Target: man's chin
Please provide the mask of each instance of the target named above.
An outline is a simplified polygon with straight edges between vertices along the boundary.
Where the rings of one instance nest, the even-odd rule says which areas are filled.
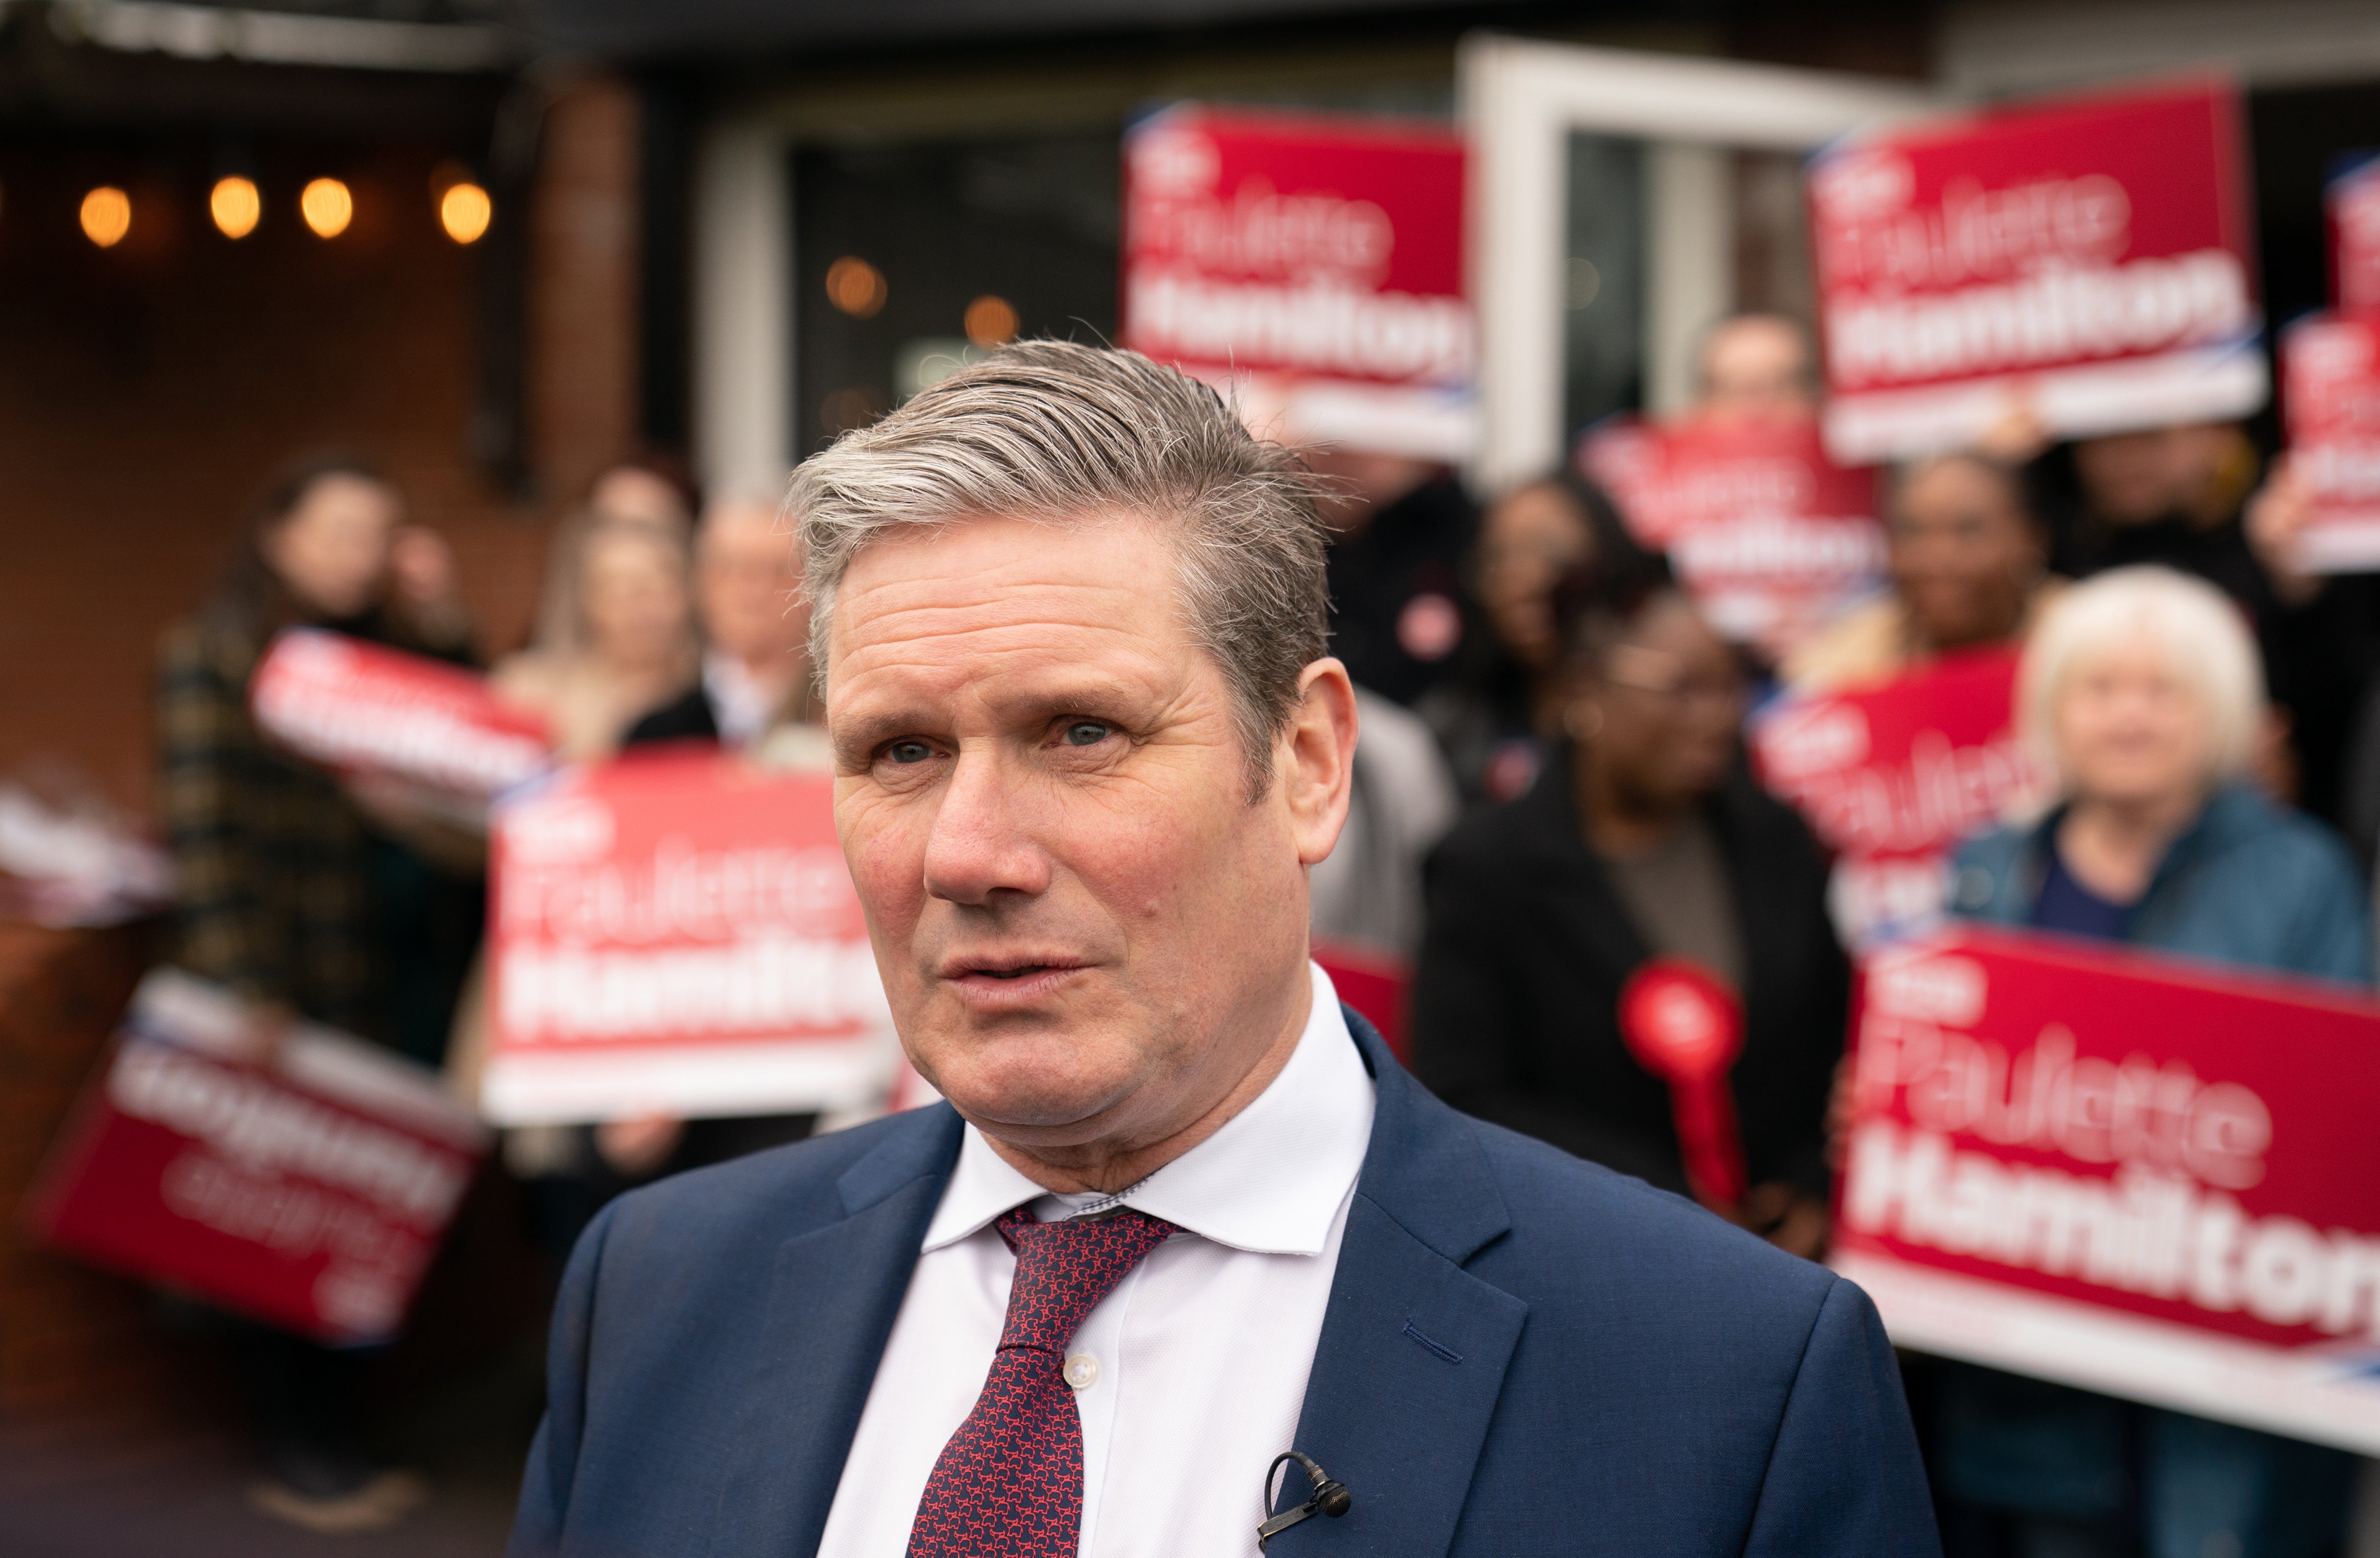
[[[1044,1037],[1035,1040],[992,1041],[989,1045],[958,1040],[961,1053],[929,1056],[920,1069],[959,1113],[989,1134],[1024,1144],[1061,1145],[1098,1138],[1117,1103],[1133,1090],[1130,1078],[1085,1073],[1079,1050]]]

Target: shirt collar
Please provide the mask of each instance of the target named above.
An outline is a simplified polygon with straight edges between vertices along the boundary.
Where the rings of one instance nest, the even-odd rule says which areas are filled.
[[[703,663],[703,686],[711,701],[722,738],[730,746],[747,746],[768,724],[774,710],[776,692],[754,676],[743,662],[716,649],[706,652]]]
[[[1143,1180],[1123,1197],[1123,1204],[1229,1247],[1257,1253],[1317,1255],[1324,1249],[1330,1226],[1362,1167],[1375,1108],[1375,1086],[1350,1035],[1331,980],[1319,967],[1309,965],[1314,992],[1308,1019],[1288,1064],[1258,1097],[1208,1139]],[[1004,1161],[970,1124],[953,1174],[921,1246],[931,1252],[974,1233],[1013,1208],[1042,1199],[1049,1194]]]

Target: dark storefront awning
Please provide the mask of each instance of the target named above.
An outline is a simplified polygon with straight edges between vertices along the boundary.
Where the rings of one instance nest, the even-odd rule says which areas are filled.
[[[1021,43],[1062,37],[1117,36],[1273,23],[1324,22],[1364,16],[1517,12],[1534,7],[1492,0],[527,0],[529,24],[544,47],[616,57],[711,59],[987,43]],[[1566,15],[1644,7],[1571,4]],[[1694,14],[1707,7],[1692,4],[1677,8]]]

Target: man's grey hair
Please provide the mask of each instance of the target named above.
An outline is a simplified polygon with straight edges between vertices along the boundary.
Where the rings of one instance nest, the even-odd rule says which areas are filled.
[[[1172,545],[1177,562],[1177,600],[1193,639],[1217,660],[1231,689],[1253,801],[1269,789],[1273,741],[1294,716],[1302,671],[1328,651],[1324,531],[1315,509],[1316,482],[1290,450],[1251,435],[1220,395],[1204,383],[1134,352],[1048,340],[1013,344],[931,385],[874,425],[848,433],[795,470],[785,506],[798,531],[812,606],[812,662],[823,684],[835,597],[851,560],[869,542],[892,530],[998,516],[1066,526],[1122,512],[1147,517]]]

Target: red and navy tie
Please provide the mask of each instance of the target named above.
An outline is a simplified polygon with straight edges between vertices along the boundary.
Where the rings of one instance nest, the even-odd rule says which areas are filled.
[[[1000,1345],[978,1403],[942,1451],[921,1498],[907,1550],[909,1558],[1076,1558],[1083,1499],[1084,1455],[1080,1413],[1062,1374],[1065,1349],[1087,1315],[1147,1254],[1175,1231],[1174,1225],[1127,1209],[1099,1218],[1043,1223],[1021,1207],[1000,1217],[995,1226],[1016,1257],[1015,1275]]]

